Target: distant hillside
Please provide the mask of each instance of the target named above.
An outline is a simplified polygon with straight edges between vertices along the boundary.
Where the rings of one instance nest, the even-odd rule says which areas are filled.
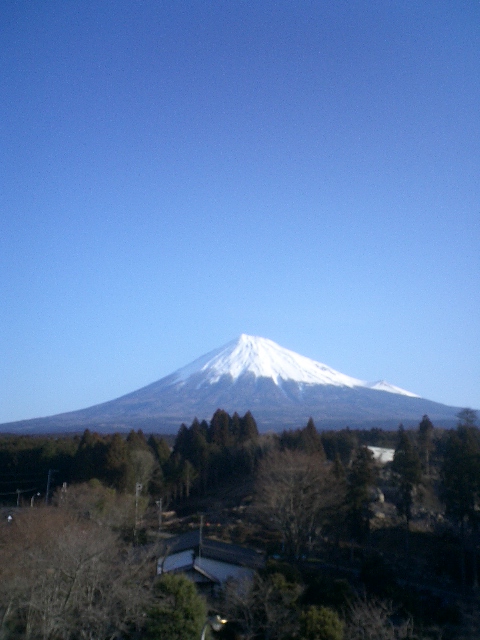
[[[200,358],[189,365],[152,384],[114,400],[81,410],[48,417],[0,425],[1,432],[32,433],[83,431],[86,427],[101,432],[119,431],[140,428],[147,432],[175,433],[182,422],[190,424],[194,417],[209,419],[218,407],[230,413],[251,411],[261,431],[300,427],[312,416],[318,428],[324,429],[381,427],[385,429],[395,429],[402,422],[406,427],[418,424],[424,414],[428,414],[436,426],[453,427],[460,408],[448,406],[421,398],[410,392],[383,381],[368,383],[338,372],[325,365],[283,348],[270,340],[243,335],[236,340]]]

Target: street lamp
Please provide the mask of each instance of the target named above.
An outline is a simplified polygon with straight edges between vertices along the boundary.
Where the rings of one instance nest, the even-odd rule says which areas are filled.
[[[30,503],[30,506],[33,507],[34,505],[35,496],[36,497],[40,497],[40,492],[35,493],[37,494],[32,495]]]
[[[200,640],[205,640],[206,632],[208,625],[215,631],[219,631],[227,621],[226,619],[223,619],[217,614],[208,618],[207,619],[203,627]]]

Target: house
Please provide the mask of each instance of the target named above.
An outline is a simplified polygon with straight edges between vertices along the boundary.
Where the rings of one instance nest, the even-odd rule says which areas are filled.
[[[229,579],[241,580],[252,578],[255,571],[263,567],[265,562],[263,553],[237,545],[227,543],[205,538],[200,529],[176,536],[165,540],[162,556],[158,558],[157,569],[157,575],[172,572],[182,572],[200,587],[209,586],[213,588],[221,586]]]

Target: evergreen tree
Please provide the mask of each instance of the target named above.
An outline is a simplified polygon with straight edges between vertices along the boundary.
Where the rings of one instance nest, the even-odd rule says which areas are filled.
[[[133,478],[133,471],[130,462],[127,445],[124,439],[117,433],[115,433],[108,444],[105,459],[105,478],[108,485],[120,491],[126,491],[128,487],[132,484]]]
[[[209,426],[206,420],[205,419],[200,422],[199,428],[201,432],[204,436],[207,441],[208,438],[208,430]]]
[[[177,433],[173,448],[173,455],[179,455],[183,457],[188,457],[190,452],[190,448],[191,436],[190,429],[183,423],[182,423]]]
[[[203,625],[206,619],[206,606],[204,600],[198,595],[195,584],[182,575],[164,574],[157,584],[156,590],[158,602],[150,611],[148,615],[146,639],[151,640],[199,640]]]
[[[343,465],[348,468],[358,448],[359,443],[357,434],[348,428],[340,431],[327,431],[322,433],[322,443],[328,459],[333,461],[336,455],[339,455]]]
[[[397,508],[400,514],[405,517],[408,531],[412,513],[413,495],[415,489],[419,484],[421,480],[421,466],[420,459],[409,438],[402,426],[400,426],[398,436],[398,443],[396,447],[392,464],[392,470],[396,478],[399,494],[399,498],[397,502]]]
[[[147,443],[150,448],[153,452],[160,465],[163,466],[168,459],[170,455],[170,448],[164,438],[153,435],[149,436]]]
[[[83,434],[73,462],[73,468],[72,479],[76,482],[83,482],[95,478],[103,479],[105,470],[105,458],[107,449],[107,445],[105,441],[99,434],[90,432],[87,428]]]
[[[292,451],[300,450],[300,428],[295,430],[285,430],[280,434],[279,439],[279,445],[282,450],[294,450]]]
[[[246,413],[240,421],[239,442],[242,443],[249,441],[256,441],[259,435],[257,425],[255,420],[253,416],[249,410]]]
[[[300,448],[308,453],[312,453],[314,452],[326,459],[326,457],[323,445],[322,440],[316,428],[312,417],[310,417],[305,428],[303,428],[300,433]]]
[[[182,495],[183,482],[182,475],[183,458],[177,453],[172,453],[169,459],[164,466],[164,473],[166,489],[170,497],[174,499]]]
[[[224,447],[230,444],[230,417],[228,413],[221,409],[217,409],[212,418],[209,430],[209,442],[219,446]]]
[[[348,484],[346,496],[347,519],[352,537],[361,541],[369,534],[370,528],[372,493],[378,475],[372,452],[366,447],[363,446],[358,449],[356,457],[353,462],[348,477]]]
[[[301,640],[343,640],[344,635],[343,633],[344,625],[336,612],[328,607],[322,606],[311,606],[305,611],[301,613],[300,620],[300,636]]]
[[[426,476],[429,477],[430,473],[430,454],[433,448],[433,437],[434,427],[428,416],[429,415],[424,415],[418,427],[418,439],[422,454]]]
[[[148,445],[144,434],[140,428],[136,433],[132,428],[129,433],[126,440],[130,451],[137,449],[148,449]]]
[[[441,471],[443,491],[443,496],[446,506],[447,515],[457,522],[468,521],[472,524],[476,519],[480,496],[480,433],[475,427],[467,426],[460,424],[456,431],[452,431],[448,439]]]
[[[398,435],[398,441],[391,467],[396,481],[398,494],[396,505],[399,514],[405,518],[406,526],[406,535],[405,542],[407,555],[410,551],[410,523],[412,515],[413,496],[415,491],[421,480],[421,462],[417,452],[414,448],[408,435],[404,430],[402,425],[400,425]]]
[[[191,454],[190,461],[194,467],[202,490],[205,491],[207,487],[208,482],[210,459],[210,455],[209,446],[207,442],[207,426],[205,422],[198,424],[200,423],[194,421],[191,428]]]
[[[235,444],[240,441],[242,425],[241,424],[241,419],[238,413],[234,411],[231,421],[231,432],[232,438]]]
[[[336,480],[342,483],[346,482],[347,478],[346,470],[343,464],[339,455],[337,454],[333,462],[332,468],[332,473]]]
[[[461,412],[458,429],[450,433],[447,443],[441,471],[442,493],[446,508],[446,515],[459,526],[461,544],[460,565],[462,585],[465,589],[466,581],[465,557],[467,537],[470,532],[477,532],[479,525],[480,487],[480,432],[472,423],[472,416],[470,412],[467,416]],[[474,560],[473,564],[474,582],[477,583],[476,572],[476,557],[474,544]]]

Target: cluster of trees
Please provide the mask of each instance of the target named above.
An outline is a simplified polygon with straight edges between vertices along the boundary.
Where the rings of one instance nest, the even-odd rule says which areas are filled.
[[[333,604],[322,604],[317,601],[312,603],[308,595],[313,585],[305,582],[300,575],[284,564],[272,563],[266,570],[256,575],[252,582],[227,585],[222,595],[222,608],[229,619],[236,620],[244,638],[273,638],[280,640],[420,640],[422,636],[416,633],[411,618],[393,607],[391,603],[372,598],[357,597],[344,581],[337,581],[337,586],[344,591],[343,607],[337,607]]]
[[[426,495],[436,524],[429,531],[430,556],[421,559],[430,564],[435,544],[446,565],[453,556],[459,558],[450,585],[457,581],[459,595],[478,584],[477,550],[480,543],[480,436],[475,411],[462,410],[456,430],[435,429],[427,415],[422,417],[417,429],[393,432],[345,430],[319,433],[311,419],[300,429],[260,435],[252,415],[238,416],[217,409],[210,422],[194,420],[190,426],[182,425],[174,440],[132,431],[127,435],[99,435],[86,430],[82,436],[59,438],[0,438],[0,487],[4,501],[29,507],[49,478],[58,487],[49,507],[19,511],[12,522],[2,521],[0,528],[0,637],[62,640],[117,638],[198,637],[205,618],[205,603],[188,594],[188,587],[170,578],[155,587],[155,550],[141,545],[141,539],[130,534],[136,526],[139,498],[143,505],[161,499],[175,506],[192,504],[231,482],[253,489],[252,508],[243,512],[244,526],[252,531],[252,538],[297,567],[312,561],[328,566],[347,565],[347,573],[378,597],[398,597],[402,589],[393,590],[393,569],[375,546],[379,520],[373,518],[382,490],[388,491],[405,532],[404,558],[408,570],[421,562],[411,536],[418,533],[412,525]],[[414,637],[407,615],[400,616],[401,624],[392,624],[392,609],[382,601],[362,601],[351,595],[331,603],[332,586],[315,599],[303,573],[301,579],[277,568],[258,575],[248,587],[228,586],[221,605],[224,613],[242,623],[242,631],[252,638],[344,639]],[[393,462],[380,468],[367,444],[395,448]],[[196,603],[191,612],[184,609],[186,601]]]
[[[266,514],[266,520],[277,525],[286,553],[296,557],[306,553],[313,540],[318,540],[326,526],[361,543],[368,538],[372,516],[372,506],[379,497],[379,481],[390,487],[399,516],[403,517],[407,532],[410,528],[414,503],[421,505],[421,489],[433,492],[444,507],[444,516],[459,530],[464,550],[470,539],[470,550],[477,546],[476,536],[480,526],[480,431],[476,425],[477,416],[471,409],[460,412],[457,430],[437,431],[427,416],[423,416],[416,431],[407,431],[401,426],[394,435],[395,445],[393,461],[383,469],[382,475],[371,450],[358,442],[358,434],[349,430],[318,435],[311,419],[306,428],[293,432],[286,432],[275,438],[268,454],[260,457],[257,476],[258,508]],[[475,585],[477,578],[475,569],[473,573]],[[461,571],[464,579],[465,568]]]
[[[279,487],[283,481],[273,472],[275,467],[291,469],[293,465],[283,459],[291,452],[304,454],[304,461],[296,463],[306,477],[310,472],[319,491],[343,500],[351,534],[356,540],[367,536],[373,491],[378,477],[372,454],[365,444],[367,437],[374,444],[395,443],[395,457],[390,469],[397,488],[396,505],[409,526],[414,498],[420,484],[433,480],[434,487],[446,507],[446,516],[458,525],[465,539],[479,524],[478,498],[480,491],[480,439],[475,412],[466,409],[460,414],[458,429],[450,431],[436,430],[427,415],[423,417],[416,431],[405,431],[401,426],[397,434],[376,429],[368,432],[343,431],[318,433],[311,418],[305,428],[260,436],[254,418],[249,411],[242,418],[236,413],[232,416],[219,408],[209,423],[195,419],[189,427],[182,424],[171,448],[164,438],[132,431],[124,438],[120,434],[100,435],[86,430],[82,436],[59,438],[4,437],[0,439],[0,493],[5,502],[26,502],[40,493],[44,496],[48,476],[56,483],[78,484],[94,478],[121,493],[134,493],[140,484],[144,495],[173,500],[205,493],[229,479],[250,476],[258,471],[258,482],[265,488],[267,474],[272,475],[271,485]],[[306,539],[311,539],[315,528],[313,521],[311,525],[301,524]],[[302,503],[318,499],[304,494]],[[284,541],[288,548],[296,544]],[[311,506],[305,511],[315,512]]]
[[[107,490],[100,485],[83,486],[74,500],[59,501],[58,506],[18,511],[12,520],[0,527],[0,638],[8,639],[42,640],[140,638],[151,621],[151,616],[158,602],[152,578],[154,574],[154,554],[151,549],[134,548],[123,540],[113,525],[125,517],[121,503],[116,503],[115,493]]]
[[[140,484],[144,495],[172,500],[203,494],[230,479],[257,475],[258,482],[264,487],[268,473],[272,474],[272,484],[280,486],[281,480],[273,471],[275,466],[289,470],[293,466],[281,457],[293,452],[304,455],[305,461],[297,464],[305,472],[309,469],[320,492],[343,497],[352,533],[357,540],[368,535],[369,507],[378,476],[371,452],[365,445],[369,437],[372,444],[393,444],[396,453],[390,470],[396,486],[396,505],[409,527],[414,499],[420,484],[430,483],[445,506],[446,516],[456,523],[465,537],[479,526],[480,462],[480,438],[475,411],[465,410],[460,414],[458,428],[451,431],[436,430],[427,415],[423,417],[416,431],[406,431],[401,426],[396,434],[375,430],[364,432],[348,430],[318,433],[312,419],[301,429],[260,436],[253,416],[248,412],[242,417],[218,409],[209,423],[195,419],[189,427],[182,424],[171,447],[163,437],[132,431],[125,437],[119,434],[101,435],[86,430],[82,436],[58,438],[36,437],[0,437],[0,499],[5,503],[27,503],[40,492],[44,498],[48,477],[55,484],[76,484],[95,479],[121,493],[134,493]],[[308,530],[307,539],[311,538],[313,525],[300,527]],[[333,477],[337,488],[332,489]]]
[[[155,578],[155,547],[131,547],[114,531],[122,517],[122,500],[118,493],[107,489],[97,482],[76,487],[69,499],[59,499],[57,506],[23,510],[8,524],[0,525],[0,639],[12,640],[198,640],[207,620],[208,602],[198,593],[194,584],[182,575],[170,574]],[[355,640],[366,637],[379,639],[411,638],[411,624],[400,621],[392,622],[392,610],[382,603],[356,598],[350,590],[350,604],[342,612],[308,597],[308,586],[298,571],[286,564],[272,562],[249,582],[229,582],[214,605],[228,621],[221,638],[237,637],[280,640]]]
[[[236,412],[232,417],[225,410],[217,409],[210,422],[194,420],[190,427],[182,424],[177,435],[166,472],[169,478],[173,479],[174,497],[185,495],[189,498],[192,487],[198,492],[204,493],[208,488],[216,485],[228,478],[251,473],[254,469],[258,451],[259,434],[255,420],[249,411],[241,418]]]
[[[96,482],[73,486],[66,492],[58,491],[54,506],[17,511],[12,521],[0,525],[0,637],[4,640],[154,640],[198,640],[207,618],[208,604],[188,579],[180,575],[166,575],[156,579],[156,546],[132,546],[118,533],[128,516],[128,503],[121,494]],[[414,637],[403,632],[412,626],[399,619],[394,624],[391,618],[392,610],[382,603],[358,598],[344,585],[350,596],[349,604],[342,610],[328,602],[322,605],[311,579],[306,581],[299,572],[290,565],[273,561],[250,581],[228,583],[214,605],[229,622],[224,631],[223,638],[238,637],[277,640],[353,640],[364,637],[383,639]]]
[[[152,435],[147,440],[141,431],[137,432],[131,431],[126,438],[117,433],[110,435],[100,435],[86,429],[82,436],[60,437],[56,438],[19,436],[4,436],[0,438],[0,499],[7,503],[9,495],[16,500],[25,501],[40,492],[45,499],[48,478],[52,481],[50,488],[63,483],[71,484],[85,482],[95,477],[105,484],[121,492],[130,492],[134,490],[136,482],[143,482],[146,487],[151,480],[161,481],[161,466],[170,457],[170,448],[164,439]]]
[[[218,409],[209,422],[194,420],[191,426],[181,425],[172,450],[166,439],[152,434],[147,439],[142,431],[132,431],[125,437],[118,433],[103,435],[86,430],[82,436],[54,438],[40,437],[0,437],[0,499],[14,501],[29,500],[39,492],[45,495],[47,479],[50,473],[54,484],[62,483],[75,484],[89,481],[93,478],[120,492],[134,492],[137,485],[142,485],[143,494],[174,499],[189,496],[192,488],[203,492],[222,481],[227,476],[249,474],[254,470],[259,435],[256,423],[250,411],[242,417],[235,413],[232,417],[226,412]]]

